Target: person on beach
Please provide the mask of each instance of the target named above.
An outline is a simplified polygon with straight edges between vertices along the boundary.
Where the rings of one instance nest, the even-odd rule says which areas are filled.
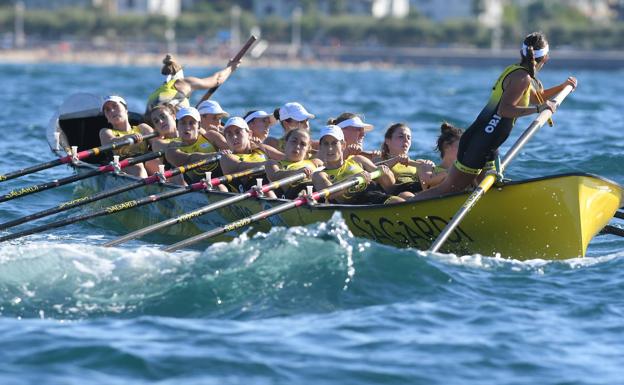
[[[525,37],[521,49],[521,62],[506,67],[495,83],[489,101],[472,124],[461,137],[455,162],[448,171],[448,175],[441,184],[416,195],[412,200],[421,200],[463,190],[475,181],[484,168],[491,169],[495,167],[498,149],[508,137],[514,125],[516,118],[542,112],[547,109],[555,112],[556,104],[549,99],[569,85],[576,89],[577,79],[569,76],[566,81],[554,87],[543,90],[536,77],[537,73],[549,59],[549,45],[543,33],[535,32]]]
[[[241,117],[232,117],[226,123],[224,127],[224,134],[230,153],[224,154],[220,161],[221,168],[225,174],[240,172],[253,168],[266,163],[269,159],[278,160],[282,160],[284,155],[270,146],[259,143],[252,142],[250,130],[245,120]],[[243,192],[248,190],[255,185],[255,176],[253,177],[246,177],[239,180],[235,181],[236,185],[230,185],[231,189],[236,192]],[[277,196],[271,191],[267,196],[274,198]]]
[[[309,120],[315,118],[315,116],[307,111],[304,106],[296,102],[290,102],[285,104],[281,107],[276,109],[273,114],[275,119],[280,122],[284,131],[284,135],[282,138],[266,137],[265,143],[280,151],[284,151],[285,136],[289,131],[298,128],[303,128],[307,130],[310,130]]]
[[[217,132],[211,130],[200,133],[200,128],[199,126],[201,118],[198,111],[192,107],[180,108],[176,116],[179,139],[172,141],[168,147],[166,153],[166,158],[168,162],[176,167],[196,162],[213,156],[220,151],[227,150],[227,144],[222,135]],[[195,183],[204,178],[206,172],[212,172],[213,176],[217,177],[223,175],[219,162],[213,162],[204,166],[189,171],[184,174],[184,180],[190,184]],[[221,191],[228,191],[224,186],[218,186]]]
[[[215,101],[211,100],[205,100],[200,103],[197,108],[201,117],[200,127],[204,130],[210,130],[215,131],[222,134],[223,130],[222,119],[228,117],[229,113],[223,110],[219,103]]]
[[[275,124],[275,120],[274,116],[262,110],[251,110],[246,113],[243,117],[249,126],[252,137],[251,139],[259,143],[263,143],[268,138],[269,132],[270,127]]]
[[[311,144],[311,140],[309,131],[301,128],[297,128],[288,132],[285,137],[285,144],[284,159],[279,161],[269,160],[266,165],[266,174],[269,181],[273,182],[293,175],[302,172],[306,172],[306,178],[281,189],[281,191],[276,194],[287,199],[294,199],[304,190],[306,185],[312,185],[310,177],[313,171],[322,166],[323,162],[319,159],[308,159],[307,156],[309,152]]]
[[[431,161],[421,159],[413,160],[409,158],[409,152],[411,145],[411,130],[405,123],[394,123],[386,131],[379,158],[375,158],[375,161],[384,161],[393,174],[396,182],[392,191],[393,194],[398,195],[403,198],[408,198],[413,197],[413,194],[427,188],[433,175],[435,164]]]
[[[362,118],[356,114],[348,112],[344,112],[336,118],[330,118],[327,122],[328,125],[338,125],[343,131],[346,145],[345,156],[358,155],[364,156],[370,159],[377,158],[382,154],[378,150],[366,151],[363,148],[363,141],[366,133],[372,131],[374,127],[370,124],[364,123]]]
[[[99,137],[102,145],[119,142],[131,136],[136,143],[113,150],[113,154],[125,158],[143,154],[149,151],[149,146],[147,142],[143,140],[143,136],[152,133],[153,129],[148,125],[143,123],[137,126],[132,126],[129,121],[127,103],[122,97],[115,95],[105,97],[102,106],[102,111],[112,128],[104,127],[99,132]],[[134,165],[123,168],[126,173],[143,178],[148,176],[144,163]]]
[[[150,110],[157,105],[167,103],[177,108],[185,107],[189,107],[189,101],[192,91],[200,89],[209,89],[221,85],[230,75],[234,69],[241,63],[237,62],[231,62],[223,69],[206,78],[188,77],[184,77],[184,72],[181,65],[177,63],[171,55],[167,54],[163,60],[163,66],[160,73],[166,77],[164,83],[160,86],[148,97],[146,111]]]
[[[327,125],[321,131],[320,136],[319,149],[317,156],[326,167],[321,171],[315,172],[312,176],[313,185],[315,190],[320,190],[351,177],[358,175],[364,176],[368,180],[366,184],[350,188],[346,191],[334,193],[330,197],[330,201],[348,204],[378,204],[404,201],[402,198],[390,195],[394,189],[395,179],[393,174],[386,165],[377,166],[369,159],[360,155],[350,156],[345,159],[344,155],[346,146],[343,132],[341,128],[335,125]],[[380,168],[383,174],[375,181],[371,181],[369,174]]]

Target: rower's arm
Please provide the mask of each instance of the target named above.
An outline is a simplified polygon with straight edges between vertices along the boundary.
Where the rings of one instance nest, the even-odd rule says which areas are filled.
[[[223,154],[220,160],[221,167],[224,174],[229,174],[244,171],[262,165],[267,163],[265,162],[243,162],[238,159],[238,157],[232,154]]]
[[[205,138],[220,150],[225,150],[229,149],[229,146],[228,146],[226,141],[222,134],[213,130],[205,130],[202,134]]]
[[[270,159],[275,160],[283,160],[285,157],[284,153],[278,150],[272,146],[267,144],[261,143],[254,143],[259,149],[265,152]]]
[[[526,107],[518,105],[524,93],[531,83],[530,82],[530,76],[523,71],[515,71],[508,75],[504,82],[504,90],[500,102],[498,110],[499,115],[506,118],[514,118],[531,115],[538,112],[534,104]]]
[[[378,178],[376,180],[383,188],[387,193],[393,192],[395,181],[394,175],[386,165],[376,166],[372,161],[367,158],[363,156],[356,156],[352,158],[357,161],[362,167],[366,171],[370,173],[380,168],[382,169],[382,175]]]

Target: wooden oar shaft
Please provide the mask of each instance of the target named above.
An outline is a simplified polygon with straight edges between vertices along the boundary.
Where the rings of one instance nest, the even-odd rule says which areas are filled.
[[[74,175],[49,182],[44,183],[10,191],[10,192],[0,197],[0,202],[5,202],[10,200],[46,190],[64,185],[105,173],[114,171],[115,167],[112,165],[104,165],[106,166],[101,166],[94,170],[85,173]],[[123,169],[123,168],[163,156],[163,152],[152,152],[137,157],[123,160],[119,162],[119,167]]]
[[[476,204],[483,195],[489,190],[496,180],[495,170],[485,177],[479,185],[449,222],[428,250],[432,252],[437,252],[451,234],[457,227],[461,221]],[[505,155],[501,163],[499,172],[502,172],[528,141],[544,124],[552,115],[551,111],[547,109],[541,112]],[[558,106],[573,89],[569,84],[553,100]]]
[[[116,213],[158,201],[163,200],[202,189],[206,187],[205,182],[199,182],[192,185],[183,187],[155,195],[151,195],[137,200],[131,200],[96,210],[92,212],[68,218],[43,225],[19,232],[0,237],[0,242],[11,240],[57,228],[66,226],[74,223],[83,221],[110,214]]]
[[[606,225],[601,231],[601,233],[606,234],[616,235],[617,236],[624,237],[624,229],[619,228],[611,225]]]
[[[332,194],[349,188],[358,185],[365,183],[366,179],[362,176],[357,176],[353,178],[333,185],[312,194],[311,197],[305,196],[298,197],[294,200],[257,213],[224,226],[219,227],[212,230],[184,240],[162,249],[165,251],[174,251],[179,249],[196,243],[200,241],[214,237],[234,230],[242,228],[254,223],[272,216],[300,206],[308,202],[310,199],[317,200],[321,198],[327,198]],[[370,174],[371,179],[375,179],[381,175],[381,171],[376,170]]]
[[[244,200],[259,195],[258,191],[252,188],[247,192],[228,198],[222,200],[167,220],[160,222],[118,238],[103,245],[106,246],[115,246],[133,239],[136,239],[153,232],[164,228],[190,220],[227,206]],[[277,189],[306,177],[304,173],[301,173],[282,179],[278,181],[263,185],[260,191],[264,193]]]
[[[614,217],[620,219],[624,219],[624,212],[618,211],[616,211],[614,215]]]
[[[14,171],[0,176],[0,182],[12,179],[46,169],[73,162],[73,155],[68,155],[63,157],[47,162]],[[92,156],[133,144],[135,142],[133,138],[128,138],[119,142],[106,145],[78,152],[75,157],[79,160],[82,160]],[[149,139],[159,135],[155,132],[142,137],[145,139]]]
[[[231,60],[231,62],[235,63],[239,62],[253,44],[257,39],[253,34],[246,42],[235,56]],[[218,85],[209,89],[208,89],[197,104],[196,107],[203,101],[209,99],[220,86]],[[237,67],[233,67],[231,71],[233,73]]]
[[[144,186],[158,182],[160,179],[156,174],[139,181],[115,188],[97,193],[91,196],[83,197],[70,201],[62,203],[54,207],[0,224],[0,230],[12,227],[77,207],[91,203],[125,192]],[[215,161],[219,159],[221,155],[217,155],[213,158],[209,159],[205,159],[201,161],[186,165],[177,167],[171,170],[166,171],[163,177],[167,179],[185,172]]]

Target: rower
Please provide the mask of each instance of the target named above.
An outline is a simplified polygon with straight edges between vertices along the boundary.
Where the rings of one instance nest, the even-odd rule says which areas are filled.
[[[212,130],[200,134],[199,123],[201,119],[198,111],[192,107],[187,107],[179,110],[176,116],[179,135],[180,137],[169,145],[166,152],[166,158],[168,162],[175,166],[179,166],[195,162],[212,157],[216,152],[227,148],[227,144],[222,135]],[[211,172],[213,176],[217,177],[223,175],[218,162],[214,162],[189,171],[184,174],[184,180],[189,184],[195,183],[204,178],[206,172]],[[226,187],[218,187],[223,191],[227,191]]]
[[[246,113],[243,117],[247,123],[251,132],[252,136],[251,140],[259,143],[263,143],[267,138],[269,134],[269,130],[272,125],[276,123],[274,116],[262,110],[251,110]]]
[[[427,187],[428,188],[435,186],[441,183],[446,177],[450,168],[456,162],[459,142],[463,133],[462,129],[458,128],[447,122],[443,122],[440,127],[441,132],[437,140],[436,148],[440,154],[441,162],[434,167],[432,176],[428,182]]]
[[[398,202],[404,199],[390,195],[395,183],[394,175],[386,165],[379,166],[383,174],[377,180],[378,184],[370,181],[369,173],[378,169],[372,161],[365,157],[357,155],[344,159],[345,143],[343,132],[341,128],[335,125],[328,125],[321,130],[318,157],[324,164],[326,168],[313,174],[312,179],[315,190],[320,190],[353,176],[361,174],[367,179],[368,183],[348,190],[344,192],[335,193],[330,196],[331,200],[341,203],[354,204],[374,204]]]
[[[171,142],[178,138],[178,134],[175,116],[176,114],[174,107],[168,104],[162,104],[151,109],[146,116],[146,121],[150,123],[151,127],[158,133],[158,137],[147,140],[153,152],[162,151],[164,154]],[[145,163],[146,170],[150,176],[158,171],[160,165],[165,165],[166,170],[173,167],[166,159],[155,159]]]
[[[222,119],[228,117],[229,113],[223,110],[219,103],[213,100],[205,100],[199,104],[197,108],[199,112],[201,119],[200,126],[202,130],[212,130],[222,134],[223,130]]]
[[[307,176],[305,179],[294,183],[282,189],[281,193],[277,192],[278,197],[280,195],[287,199],[294,199],[304,190],[306,185],[312,185],[310,177],[314,170],[323,165],[323,162],[319,159],[307,159],[307,155],[310,149],[311,141],[309,131],[299,128],[288,132],[285,137],[285,143],[284,160],[277,161],[269,160],[266,165],[266,173],[269,181],[273,182],[293,175],[301,172],[305,172]]]
[[[248,126],[244,119],[240,117],[232,117],[226,123],[224,129],[224,135],[229,149],[232,153],[223,155],[220,160],[220,164],[222,169],[225,174],[229,174],[244,171],[251,168],[256,167],[266,162],[270,159],[278,160],[282,160],[284,155],[270,146],[260,143],[255,143],[250,140],[251,134]],[[231,186],[232,190],[241,192],[249,190],[257,182],[252,178],[243,178],[238,180],[238,188]],[[275,193],[271,192],[267,196],[275,197]]]
[[[296,102],[290,102],[285,104],[281,107],[275,110],[273,114],[276,120],[278,120],[284,130],[284,136],[281,138],[268,137],[265,141],[265,143],[283,152],[285,140],[284,137],[289,131],[298,128],[303,128],[307,130],[310,130],[309,120],[315,118],[315,116],[307,111],[304,106]]]
[[[153,129],[148,125],[143,123],[137,126],[131,126],[128,116],[127,102],[120,96],[114,95],[105,97],[102,106],[102,111],[108,122],[111,124],[112,128],[104,127],[99,132],[100,141],[102,145],[119,142],[130,137],[134,138],[135,144],[113,150],[113,154],[125,158],[143,154],[149,151],[149,147],[148,143],[143,141],[143,136],[152,133]],[[143,163],[139,163],[125,168],[124,171],[129,174],[143,178],[148,177],[147,172]]]
[[[189,99],[192,91],[199,89],[209,89],[221,85],[241,62],[231,62],[223,69],[206,78],[188,77],[184,77],[184,72],[181,65],[177,63],[171,55],[167,54],[163,60],[163,66],[160,73],[165,76],[165,82],[148,97],[146,111],[150,110],[157,105],[161,104],[168,103],[177,108],[189,107]]]
[[[347,157],[353,155],[361,155],[371,159],[378,158],[381,154],[379,150],[365,151],[363,148],[363,141],[367,133],[373,130],[373,125],[364,122],[361,116],[348,112],[344,112],[336,118],[330,118],[327,123],[329,125],[338,125],[343,131],[346,146],[345,155]]]

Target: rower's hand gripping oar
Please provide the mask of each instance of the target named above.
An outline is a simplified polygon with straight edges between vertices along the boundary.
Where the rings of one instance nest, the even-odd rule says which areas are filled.
[[[453,231],[454,231],[461,221],[476,204],[479,200],[491,187],[497,179],[497,171],[491,170],[471,194],[463,205],[450,221],[431,246],[429,251],[433,252],[437,252]],[[544,124],[552,115],[552,111],[546,109],[540,113],[537,117],[514,144],[506,154],[501,163],[499,172],[502,172],[521,149],[528,141]],[[553,100],[558,107],[573,89],[572,85],[567,85]]]
[[[107,247],[111,246],[115,246],[130,240],[136,239],[153,232],[176,224],[181,223],[206,214],[218,209],[241,201],[252,197],[256,197],[303,179],[307,176],[302,172],[259,187],[255,186],[246,192],[222,200],[167,220],[160,222],[105,243],[103,246]],[[320,171],[321,168],[317,168],[316,171]]]
[[[153,175],[132,183],[122,186],[97,193],[90,196],[83,197],[70,201],[62,203],[54,207],[0,224],[0,230],[6,229],[15,226],[34,220],[48,216],[80,206],[87,204],[147,185],[162,181],[194,169],[219,160],[221,156],[217,154],[215,157],[204,159],[200,161],[182,166],[177,167],[171,170],[164,171],[164,173]]]
[[[94,170],[85,173],[74,175],[49,182],[44,183],[10,191],[10,192],[0,197],[0,202],[5,202],[10,200],[64,185],[88,178],[94,176],[110,172],[116,171],[120,169],[164,156],[162,152],[151,152],[137,157],[125,159],[117,163],[112,163],[108,165],[101,166]]]
[[[11,240],[61,227],[78,222],[127,210],[188,193],[207,189],[209,184],[213,187],[230,181],[239,177],[250,175],[252,170],[211,179],[208,183],[204,180],[191,185],[172,190],[159,194],[128,201],[99,209],[85,214],[76,216],[53,222],[26,230],[0,237],[0,242]]]
[[[253,34],[247,41],[236,55],[231,59],[229,64],[232,63],[236,63],[240,62],[242,58],[247,52],[257,39]],[[215,91],[219,88],[221,84],[219,84],[207,90],[206,92],[199,101],[196,106],[197,107],[202,102],[210,98]],[[233,66],[231,70],[231,74],[236,70],[237,66]]]
[[[344,181],[330,186],[320,191],[314,192],[310,195],[303,195],[289,202],[268,209],[226,225],[184,240],[162,249],[165,251],[174,251],[179,249],[196,243],[237,229],[245,227],[251,224],[283,212],[303,205],[308,202],[313,202],[323,198],[327,199],[331,194],[345,190],[351,187],[367,183],[367,178],[361,174]],[[375,179],[382,175],[382,171],[378,169],[368,174],[371,180]]]
[[[105,152],[121,148],[125,146],[134,144],[136,139],[130,137],[123,140],[87,150],[68,155],[55,160],[35,165],[8,173],[0,176],[0,182],[12,179],[39,171],[65,164],[71,163],[77,160],[83,160],[89,157],[98,155]],[[155,132],[143,136],[143,139],[150,139],[155,137],[159,134]]]

